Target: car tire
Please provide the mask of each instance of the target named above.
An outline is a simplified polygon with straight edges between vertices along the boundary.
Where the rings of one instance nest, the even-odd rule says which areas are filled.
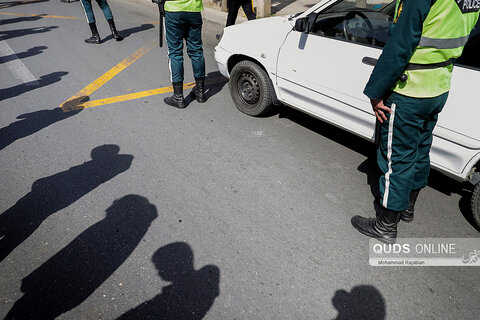
[[[480,228],[480,183],[478,183],[475,187],[472,192],[471,199],[471,205],[472,215],[475,222],[478,227]]]
[[[272,106],[272,89],[270,85],[270,80],[266,72],[257,64],[251,61],[245,60],[236,64],[233,68],[230,74],[229,86],[231,95],[237,109],[246,114],[252,116],[260,116],[269,111]]]

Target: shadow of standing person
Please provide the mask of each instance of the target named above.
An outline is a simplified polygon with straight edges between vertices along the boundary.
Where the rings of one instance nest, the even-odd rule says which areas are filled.
[[[39,81],[34,81],[21,84],[8,88],[0,89],[0,101],[15,97],[32,90],[47,86],[60,81],[62,77],[68,74],[68,72],[62,72],[53,72],[49,74],[40,77]]]
[[[37,55],[43,53],[44,49],[45,50],[49,48],[45,46],[36,46],[32,48],[31,48],[24,52],[10,54],[10,55],[0,57],[0,63],[6,63],[13,60],[22,59]]]
[[[12,1],[2,2],[0,5],[0,9],[8,8],[13,7],[19,5],[29,4],[34,3],[44,2],[48,2],[50,0],[33,0],[31,1]]]
[[[148,30],[154,28],[154,25],[152,24],[140,24],[142,25],[126,29],[123,29],[120,31],[123,37],[126,38],[130,36],[132,34]],[[111,39],[113,39],[113,35],[109,35],[103,39],[103,41],[107,41]]]
[[[0,20],[0,25],[12,24],[15,23],[31,21],[35,21],[41,19],[42,19],[45,14],[38,14],[40,15],[28,16],[20,17],[8,19],[4,19]]]
[[[106,217],[83,232],[69,244],[32,273],[22,280],[21,290],[25,293],[14,305],[5,319],[53,319],[79,305],[99,287],[130,255],[144,236],[152,222],[157,216],[157,210],[146,198],[136,195],[127,195],[115,201],[106,211]]]
[[[205,81],[205,98],[206,100],[220,92],[226,83],[228,83],[228,79],[219,73],[221,72],[215,71],[217,72],[211,72],[207,74]]]
[[[161,278],[172,283],[162,289],[162,293],[147,301],[133,309],[128,311],[119,318],[123,320],[129,319],[195,320],[202,319],[207,313],[213,304],[215,299],[219,294],[219,276],[220,272],[217,266],[213,265],[207,265],[197,271],[194,270],[193,252],[188,244],[180,242],[170,244],[159,249],[155,253],[152,260],[158,271]]]
[[[22,29],[12,30],[8,30],[0,31],[0,36],[2,40],[6,40],[18,37],[21,37],[26,35],[43,33],[48,32],[54,29],[58,28],[58,26],[43,26],[41,27],[37,27]]]
[[[345,290],[340,290],[336,291],[332,301],[333,306],[338,310],[338,315],[334,320],[384,320],[386,317],[386,310],[385,301],[382,295],[375,287],[368,285],[355,286],[349,293]]]
[[[0,262],[36,230],[44,220],[54,213],[70,205],[100,185],[128,169],[133,161],[133,155],[118,154],[120,148],[116,145],[104,145],[94,148],[91,153],[92,160],[51,176],[35,181],[32,186],[32,190],[9,209],[0,215]]]
[[[2,150],[9,145],[19,139],[28,136],[41,130],[56,122],[63,120],[79,113],[82,109],[77,110],[73,112],[63,112],[61,108],[55,108],[51,110],[40,110],[29,113],[23,114],[16,118],[21,120],[12,123],[6,127],[0,128],[0,150]]]

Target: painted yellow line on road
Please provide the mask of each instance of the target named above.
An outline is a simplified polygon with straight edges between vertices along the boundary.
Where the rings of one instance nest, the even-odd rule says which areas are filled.
[[[145,91],[129,94],[107,98],[85,102],[80,104],[75,107],[75,109],[83,109],[115,103],[130,100],[141,98],[164,93],[172,92],[174,88],[170,87],[164,87]],[[195,86],[195,82],[191,82],[183,85],[183,89],[188,89]],[[67,111],[73,111],[72,109]]]
[[[119,73],[141,57],[148,52],[159,43],[155,41],[151,41],[151,42],[141,48],[112,68],[93,82],[91,83],[73,96],[59,106],[61,108],[65,111],[68,111],[73,109],[81,103],[81,101],[88,97],[92,93],[109,81]],[[78,98],[81,97],[86,97],[80,101]]]
[[[64,19],[79,20],[83,20],[83,18],[68,16],[61,16],[42,14],[30,14],[12,13],[5,13],[1,12],[0,15],[20,16],[33,17],[52,18]]]

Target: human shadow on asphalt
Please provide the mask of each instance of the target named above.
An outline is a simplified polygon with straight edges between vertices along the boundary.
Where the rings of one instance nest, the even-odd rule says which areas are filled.
[[[16,204],[0,215],[0,262],[33,233],[42,223],[47,218],[58,211],[67,207],[100,185],[129,169],[133,160],[133,156],[126,154],[118,154],[120,148],[116,145],[103,145],[92,149],[91,154],[92,160],[51,176],[39,179],[33,183],[31,191],[19,200]]]
[[[6,127],[0,128],[0,150],[2,150],[17,140],[33,134],[49,126],[54,123],[71,117],[81,112],[81,109],[71,112],[65,112],[60,108],[55,108],[51,110],[40,110],[23,114],[16,118],[21,120],[12,123]]]
[[[114,201],[112,205],[107,209],[105,218],[85,230],[64,248],[57,253],[41,266],[22,280],[21,290],[24,294],[14,305],[7,315],[5,319],[53,319],[79,305],[107,280],[129,257],[146,233],[153,220],[157,218],[157,209],[147,199],[141,196],[131,194]]]
[[[20,5],[30,4],[34,3],[47,2],[50,0],[30,0],[28,1],[12,1],[2,2],[0,5],[0,9],[8,8]]]
[[[351,291],[341,290],[336,291],[332,301],[333,306],[337,309],[338,314],[335,320],[384,320],[386,317],[386,307],[385,300],[382,295],[374,286],[366,285],[360,285],[354,287]]]
[[[163,288],[161,293],[153,298],[128,311],[118,318],[122,320],[132,319],[193,320],[200,320],[205,316],[213,304],[216,298],[219,294],[219,283],[220,271],[218,267],[214,265],[207,265],[197,271],[194,268],[193,252],[188,244],[181,242],[172,243],[160,248],[153,255],[152,260],[158,271],[160,277],[165,281],[171,282],[171,284]]]
[[[216,71],[215,72],[211,72],[206,75],[204,84],[205,88],[205,102],[218,93],[222,90],[226,83],[228,83],[228,79],[223,76],[220,72]],[[194,88],[192,88],[189,93],[185,97],[185,101],[186,107],[195,100]]]
[[[48,32],[54,29],[58,28],[58,26],[50,26],[48,27],[38,27],[23,29],[12,30],[8,30],[0,31],[0,35],[2,39],[2,40],[6,40],[10,39],[27,35],[43,33]]]
[[[43,46],[38,46],[31,48],[24,52],[19,53],[0,57],[0,63],[5,63],[14,60],[18,59],[22,59],[36,55],[43,53],[43,50],[47,49],[49,47]]]
[[[8,99],[13,97],[18,96],[32,90],[42,87],[50,85],[61,80],[62,77],[68,74],[68,72],[61,71],[63,72],[55,72],[42,76],[38,80],[27,83],[20,84],[9,88],[0,89],[0,101]]]
[[[381,173],[376,160],[376,146],[371,142],[321,120],[315,118],[305,113],[286,106],[277,106],[264,117],[269,117],[277,115],[280,118],[286,118],[326,138],[342,145],[368,158],[358,166],[358,170],[367,175],[367,182],[372,192],[373,197],[377,200],[379,196],[378,181]],[[465,218],[476,230],[480,231],[480,228],[474,223],[473,214],[469,205],[472,186],[467,182],[459,182],[435,170],[431,170],[428,182],[428,186],[448,196],[454,194],[458,194],[462,197],[459,203],[459,208],[462,214]],[[378,203],[374,200],[375,212]]]
[[[141,32],[146,30],[154,28],[154,25],[150,24],[143,24],[141,25],[136,27],[120,30],[118,30],[124,38],[126,38],[135,33]],[[106,41],[113,39],[113,37],[111,34],[109,35],[103,39],[101,40]]]
[[[44,17],[42,16],[46,14],[40,14],[40,15],[29,16],[6,19],[0,20],[0,25],[12,24],[15,23],[31,21],[35,21],[43,18]]]
[[[205,79],[205,97],[206,101],[221,91],[225,85],[226,84],[228,83],[228,79],[223,76],[219,71],[214,71],[216,72],[212,72],[208,73]]]

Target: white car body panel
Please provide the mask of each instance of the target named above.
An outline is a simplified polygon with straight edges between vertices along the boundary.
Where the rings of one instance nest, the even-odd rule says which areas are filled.
[[[374,67],[362,63],[362,57],[378,58],[381,53],[380,48],[309,34],[303,34],[292,29],[296,19],[289,20],[285,17],[274,17],[250,21],[224,29],[223,37],[215,49],[215,57],[220,71],[224,76],[229,77],[228,61],[233,57],[244,56],[259,63],[266,70],[279,101],[344,129],[362,137],[373,140],[375,118],[368,99],[362,92]],[[458,180],[466,180],[472,172],[472,168],[480,161],[480,103],[475,89],[480,82],[480,71],[458,66],[454,68],[451,89],[447,103],[439,117],[438,125],[435,129],[431,153],[431,166]],[[306,16],[311,12],[321,10],[337,0],[323,0],[297,18]]]

